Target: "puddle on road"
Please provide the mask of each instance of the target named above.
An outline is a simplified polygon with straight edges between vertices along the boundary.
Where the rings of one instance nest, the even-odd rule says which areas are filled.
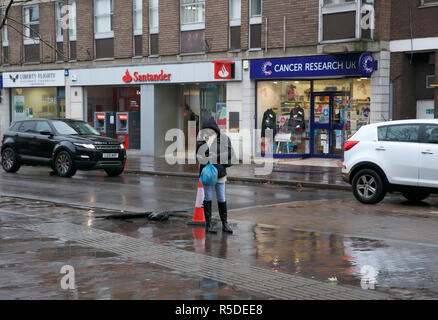
[[[137,220],[133,223],[115,222],[96,222],[94,227],[111,231],[118,230],[114,224],[120,227],[120,233],[140,239],[152,241],[177,248],[222,258],[241,260],[256,266],[323,281],[336,277],[338,284],[349,285],[361,288],[375,284],[375,290],[391,294],[391,298],[404,299],[423,299],[438,298],[438,249],[432,246],[428,247],[404,242],[375,240],[342,236],[315,232],[305,232],[282,228],[270,228],[251,223],[240,222],[233,225],[235,231],[233,235],[222,234],[219,222],[215,227],[220,231],[215,235],[206,235],[203,228],[192,228],[185,225],[185,220],[173,217],[170,221],[163,223],[154,223]]]

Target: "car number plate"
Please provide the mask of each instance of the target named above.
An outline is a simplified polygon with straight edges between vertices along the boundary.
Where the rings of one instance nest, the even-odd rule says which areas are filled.
[[[119,154],[117,153],[104,153],[103,156],[103,158],[110,159],[118,158],[119,156]]]

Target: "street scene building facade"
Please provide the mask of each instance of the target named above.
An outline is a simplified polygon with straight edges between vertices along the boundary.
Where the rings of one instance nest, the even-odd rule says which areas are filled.
[[[11,6],[9,22],[2,32],[1,68],[3,81],[0,131],[4,132],[12,121],[31,118],[71,118],[85,120],[106,135],[123,139],[127,148],[141,151],[144,155],[163,156],[169,143],[163,138],[169,129],[178,128],[188,136],[188,121],[196,121],[199,129],[203,118],[212,115],[230,137],[235,149],[243,153],[241,133],[249,129],[256,156],[263,156],[269,147],[277,158],[310,157],[343,158],[343,143],[363,125],[394,119],[430,117],[437,113],[436,65],[438,45],[436,38],[438,8],[436,1],[422,0],[412,1],[412,8],[400,5],[399,1],[371,0],[317,0],[297,1],[239,0],[180,0],[66,0],[62,1],[33,1],[24,5]],[[411,21],[412,28],[407,27],[406,21]]]

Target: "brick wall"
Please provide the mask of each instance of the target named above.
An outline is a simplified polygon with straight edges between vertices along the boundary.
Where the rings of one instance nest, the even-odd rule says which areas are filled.
[[[229,46],[228,44],[229,40],[229,0],[206,0],[206,9],[205,20],[206,22],[205,39],[210,46],[209,52],[218,52],[227,51]]]
[[[128,58],[133,56],[133,2],[124,0],[114,0],[114,15],[113,19],[114,23],[114,58]]]
[[[375,0],[375,27],[374,40],[389,41],[391,36],[391,1],[385,0]]]
[[[40,36],[47,44],[40,42],[40,44],[42,51],[41,61],[44,63],[54,62],[56,58],[56,51],[52,48],[56,48],[55,20],[55,2],[48,2],[44,3],[39,3],[39,9],[40,21],[39,19],[40,27]]]
[[[180,44],[180,8],[179,1],[171,0],[159,0],[159,53],[161,56],[170,55],[175,55],[179,54]]]
[[[415,78],[415,71],[414,66],[410,64],[410,56],[403,53],[391,53],[391,83],[393,83],[393,120],[416,118],[416,104],[415,85],[413,82]]]
[[[23,38],[22,33],[23,28],[21,25],[9,20],[8,23],[9,27],[8,28],[9,48],[10,64],[21,64],[23,56],[22,48]],[[9,16],[13,19],[18,21],[22,21],[22,10],[21,6],[13,6],[9,12]]]
[[[77,61],[85,61],[94,59],[94,21],[93,0],[76,0],[76,6],[77,14],[76,12],[77,22]]]
[[[268,18],[268,30],[267,34],[268,40],[268,48],[282,48],[284,41],[284,17],[286,17],[286,47],[300,46],[305,45],[316,45],[318,41],[318,26],[319,4],[319,0],[309,0],[305,1],[299,0],[277,0],[274,5],[271,1],[263,1],[263,7],[262,47],[265,48],[266,25],[265,27],[266,18]]]
[[[143,37],[142,35],[143,43],[143,56],[148,56],[149,54],[149,0],[143,0],[142,7],[143,5]]]
[[[437,37],[438,23],[438,7],[419,8],[422,0],[412,0],[412,14],[413,38],[431,37]],[[391,39],[394,40],[406,39],[410,38],[410,12],[409,1],[392,0],[391,21]]]
[[[249,0],[242,0],[241,3],[241,50],[247,50],[249,45]]]

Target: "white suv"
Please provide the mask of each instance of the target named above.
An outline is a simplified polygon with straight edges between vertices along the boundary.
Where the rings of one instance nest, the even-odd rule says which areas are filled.
[[[374,204],[382,201],[387,192],[399,191],[410,201],[421,201],[425,199],[432,193],[438,193],[438,119],[431,120],[407,120],[386,122],[368,125],[363,127],[345,143],[344,148],[345,152],[342,172],[344,180],[352,185],[354,195],[361,203]]]

